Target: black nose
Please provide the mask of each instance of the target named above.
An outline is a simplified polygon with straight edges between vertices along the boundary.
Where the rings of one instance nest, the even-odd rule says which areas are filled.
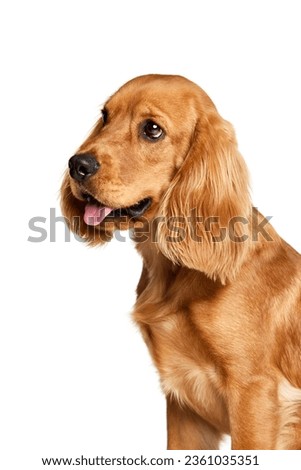
[[[80,182],[85,180],[89,177],[96,173],[100,166],[100,165],[92,154],[78,154],[70,158],[69,163],[69,168],[70,176],[74,179]]]

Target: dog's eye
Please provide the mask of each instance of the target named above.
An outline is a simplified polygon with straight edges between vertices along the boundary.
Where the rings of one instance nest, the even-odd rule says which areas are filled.
[[[106,124],[108,117],[108,112],[106,108],[104,108],[101,110],[102,116],[103,124]]]
[[[149,120],[143,124],[142,129],[142,136],[147,139],[150,140],[154,141],[159,139],[160,138],[164,135],[163,131],[158,124],[151,120]]]

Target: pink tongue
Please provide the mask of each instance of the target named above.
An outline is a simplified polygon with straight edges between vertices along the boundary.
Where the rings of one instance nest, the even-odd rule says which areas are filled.
[[[113,209],[108,207],[100,207],[95,205],[87,204],[85,207],[84,220],[87,225],[91,225],[94,226],[100,224],[105,218],[105,217],[113,211]]]

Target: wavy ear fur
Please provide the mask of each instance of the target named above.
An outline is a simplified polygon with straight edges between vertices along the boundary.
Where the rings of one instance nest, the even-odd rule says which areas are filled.
[[[224,284],[228,280],[233,279],[241,266],[250,248],[251,233],[250,220],[252,207],[249,195],[248,180],[248,172],[244,161],[238,151],[234,131],[231,125],[220,117],[213,107],[206,115],[199,114],[190,149],[181,167],[175,176],[163,200],[160,212],[163,217],[163,222],[158,225],[158,241],[159,247],[163,254],[174,262],[203,272],[212,279],[218,279]]]

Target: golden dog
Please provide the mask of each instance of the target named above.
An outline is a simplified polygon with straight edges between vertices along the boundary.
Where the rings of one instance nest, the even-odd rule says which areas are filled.
[[[102,115],[91,134],[71,159],[62,186],[62,209],[70,228],[93,245],[109,241],[116,229],[131,229],[137,248],[143,259],[143,269],[138,288],[134,314],[158,371],[167,402],[168,449],[217,449],[223,433],[231,434],[232,449],[301,449],[301,256],[282,240],[265,218],[252,206],[248,189],[248,171],[238,150],[233,127],[220,116],[210,98],[194,83],[180,76],[148,75],[136,78],[122,86],[105,104]]]

